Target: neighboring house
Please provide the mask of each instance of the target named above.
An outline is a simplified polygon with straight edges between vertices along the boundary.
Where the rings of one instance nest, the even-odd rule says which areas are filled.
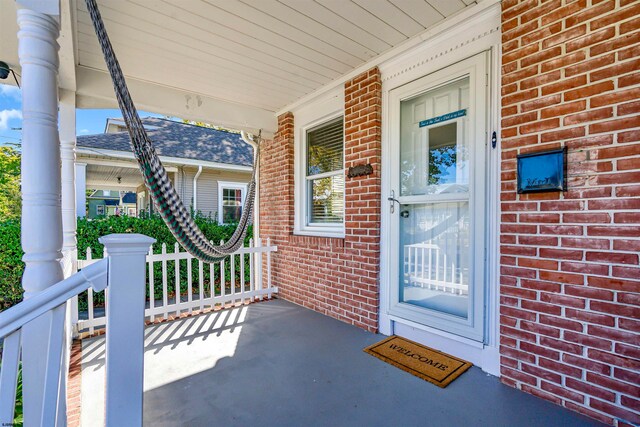
[[[130,192],[103,190],[95,190],[91,195],[87,197],[88,206],[87,217],[92,219],[97,217],[119,215],[138,216],[136,193]]]
[[[253,156],[253,149],[242,140],[239,133],[220,130],[159,118],[143,118],[145,127],[178,193],[186,207],[215,218],[222,223],[233,223],[239,218],[246,193],[246,185],[251,175]],[[153,206],[130,147],[130,140],[123,120],[109,119],[106,124],[105,133],[93,135],[78,135],[77,140],[76,186],[78,216],[85,216],[85,188],[101,190],[90,197],[88,217],[114,214],[116,210],[112,197],[107,195],[101,205],[96,200],[109,192],[119,200],[119,193],[133,193],[133,197],[127,195],[126,214],[133,214],[131,207],[135,207],[136,216],[142,210],[153,211]],[[130,197],[136,198],[131,203]]]

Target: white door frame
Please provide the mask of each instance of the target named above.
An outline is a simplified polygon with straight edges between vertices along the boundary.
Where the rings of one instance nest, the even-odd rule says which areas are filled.
[[[499,375],[499,297],[498,293],[499,196],[500,185],[499,181],[500,151],[499,124],[500,16],[500,5],[497,4],[466,20],[442,31],[405,54],[379,66],[382,76],[382,108],[383,112],[382,153],[382,198],[379,330],[384,335],[400,334],[416,341],[466,359],[493,375]],[[390,153],[391,136],[389,94],[391,90],[482,52],[488,53],[488,90],[487,139],[490,144],[491,134],[494,130],[498,135],[496,147],[489,149],[487,154],[486,187],[487,206],[486,211],[486,281],[488,285],[485,298],[487,318],[485,322],[485,344],[395,317],[389,313],[391,279],[389,266],[390,256],[390,218],[389,207],[386,201],[391,189],[389,172],[392,168]]]
[[[454,193],[436,196],[420,196],[402,197],[400,193],[399,173],[400,149],[395,145],[390,151],[389,183],[401,203],[417,202],[424,203],[436,202],[441,203],[448,199],[452,202],[467,201],[469,208],[469,217],[471,234],[470,263],[469,311],[466,319],[447,314],[430,311],[399,301],[399,289],[392,285],[397,284],[400,266],[398,262],[400,221],[398,211],[389,217],[389,256],[388,260],[389,276],[389,300],[388,311],[390,315],[422,324],[430,324],[434,327],[484,343],[485,334],[484,323],[485,267],[484,263],[485,241],[485,190],[486,136],[487,62],[488,53],[483,52],[394,89],[389,93],[388,118],[389,137],[391,141],[398,140],[400,133],[400,105],[403,100],[409,99],[467,77],[470,83],[469,106],[467,145],[470,155],[469,192],[465,195]],[[462,119],[452,119],[449,123],[458,123],[458,135],[462,135]]]

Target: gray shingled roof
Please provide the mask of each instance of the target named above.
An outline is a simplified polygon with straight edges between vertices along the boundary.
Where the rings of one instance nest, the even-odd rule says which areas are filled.
[[[252,166],[253,152],[251,146],[242,140],[240,134],[172,121],[167,119],[147,117],[141,120],[145,126],[156,127],[146,130],[160,156],[215,162],[233,165]],[[90,135],[83,135],[77,136],[77,146],[85,148],[132,152],[128,132],[119,132]]]

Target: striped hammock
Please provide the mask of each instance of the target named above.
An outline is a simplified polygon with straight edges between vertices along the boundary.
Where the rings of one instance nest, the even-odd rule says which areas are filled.
[[[204,262],[218,261],[235,252],[243,245],[254,205],[256,186],[256,168],[259,157],[260,137],[249,136],[255,149],[253,171],[252,176],[247,188],[247,194],[239,223],[230,239],[218,247],[209,242],[193,220],[174,188],[149,138],[133,103],[121,69],[106,31],[95,0],[86,0],[86,2],[107,67],[112,79],[116,97],[130,136],[132,148],[144,179],[145,184],[158,211],[171,232],[184,249],[198,259]]]

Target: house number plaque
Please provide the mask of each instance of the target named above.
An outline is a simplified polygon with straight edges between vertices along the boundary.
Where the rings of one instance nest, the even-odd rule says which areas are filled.
[[[357,165],[349,168],[347,175],[347,176],[351,178],[355,177],[368,175],[373,173],[373,169],[371,165],[369,164],[360,164],[362,165]]]

